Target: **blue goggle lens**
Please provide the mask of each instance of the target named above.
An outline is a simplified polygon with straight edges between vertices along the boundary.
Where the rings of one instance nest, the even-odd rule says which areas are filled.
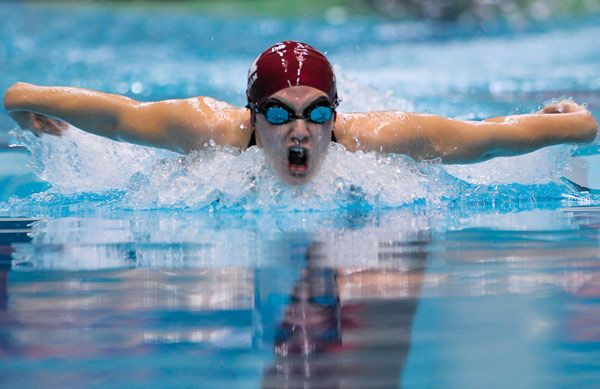
[[[267,121],[272,124],[282,124],[290,120],[290,113],[286,110],[284,108],[275,106],[276,107],[270,107],[266,110],[265,115]]]
[[[327,106],[318,106],[316,107],[310,111],[309,116],[310,121],[317,123],[323,123],[329,121],[332,117],[332,108]]]
[[[265,119],[271,124],[279,125],[288,122],[292,119],[307,119],[312,122],[320,124],[329,121],[333,115],[333,109],[329,106],[316,106],[308,112],[308,116],[297,116],[281,106],[271,106],[264,111]]]

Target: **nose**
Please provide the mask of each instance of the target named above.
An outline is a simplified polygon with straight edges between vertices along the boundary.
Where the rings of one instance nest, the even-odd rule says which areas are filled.
[[[310,137],[310,133],[307,126],[306,121],[302,119],[295,119],[292,123],[291,139],[295,142],[302,143],[307,142]]]

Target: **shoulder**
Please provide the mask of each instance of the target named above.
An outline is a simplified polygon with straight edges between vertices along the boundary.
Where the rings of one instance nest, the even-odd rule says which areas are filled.
[[[337,117],[334,129],[334,134],[337,141],[351,151],[362,150],[380,150],[382,145],[386,145],[388,136],[392,136],[391,129],[394,136],[401,135],[402,131],[397,131],[409,125],[412,120],[411,115],[413,114],[397,111],[375,111],[371,112],[349,112],[339,113]]]
[[[183,152],[188,152],[206,147],[206,145],[213,142],[219,145],[236,147],[243,149],[248,147],[252,131],[250,123],[250,114],[246,109],[237,107],[225,102],[209,97],[200,96],[183,99],[160,101],[155,109],[161,113],[160,117],[168,118],[164,124],[167,129],[169,139]]]
[[[243,149],[249,147],[253,133],[252,127],[250,121],[250,114],[248,110],[244,108],[237,107],[226,102],[209,97],[199,97],[191,98],[189,102],[198,115],[202,116],[202,120],[198,120],[205,123],[204,127],[208,127],[208,131],[212,134],[218,144],[236,147]]]

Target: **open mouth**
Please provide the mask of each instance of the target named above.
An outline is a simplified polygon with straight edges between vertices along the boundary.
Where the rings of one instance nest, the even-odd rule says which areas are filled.
[[[308,149],[298,146],[293,146],[289,148],[288,158],[289,170],[294,174],[304,174],[308,169]]]

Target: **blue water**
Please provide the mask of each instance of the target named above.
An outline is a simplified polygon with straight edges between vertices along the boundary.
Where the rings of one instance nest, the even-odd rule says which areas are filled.
[[[21,146],[0,151],[0,216],[12,219],[0,219],[0,383],[1,387],[130,386],[271,387],[594,387],[600,378],[600,311],[600,196],[564,181],[578,154],[588,166],[588,182],[597,179],[597,146],[557,146],[519,157],[497,159],[480,164],[444,166],[437,162],[417,163],[402,156],[349,153],[332,144],[324,169],[306,188],[287,188],[264,165],[260,149],[242,152],[220,149],[185,156],[101,139],[72,128],[61,138],[18,133],[5,114],[0,116],[0,141]],[[443,24],[350,18],[338,25],[319,19],[265,19],[90,7],[37,6],[0,4],[0,91],[16,81],[89,87],[145,100],[208,94],[241,106],[247,66],[258,52],[278,39],[304,39],[325,51],[336,66],[343,110],[406,109],[471,119],[537,110],[545,101],[565,95],[585,104],[600,117],[600,57],[598,17],[507,25]]]

